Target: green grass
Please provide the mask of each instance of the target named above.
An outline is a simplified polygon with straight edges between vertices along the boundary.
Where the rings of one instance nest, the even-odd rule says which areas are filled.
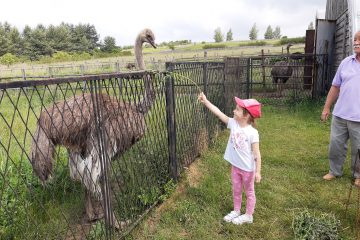
[[[321,178],[328,170],[327,150],[329,141],[330,123],[320,123],[319,118],[322,108],[322,103],[302,103],[294,107],[286,107],[280,108],[267,105],[263,106],[263,117],[257,122],[261,141],[260,145],[262,157],[262,182],[256,185],[257,204],[252,225],[237,226],[223,222],[222,217],[232,210],[232,201],[229,165],[222,159],[228,136],[227,131],[221,133],[219,138],[206,153],[193,164],[200,178],[197,185],[192,184],[192,174],[184,174],[178,184],[181,188],[167,201],[150,215],[127,239],[294,239],[294,235],[291,225],[296,214],[305,209],[314,214],[331,213],[342,223],[339,229],[341,239],[354,239],[355,235],[356,203],[357,192],[354,188],[348,211],[345,215],[346,204],[350,186],[351,175],[349,168],[349,159],[346,163],[343,177],[331,182],[326,182]]]

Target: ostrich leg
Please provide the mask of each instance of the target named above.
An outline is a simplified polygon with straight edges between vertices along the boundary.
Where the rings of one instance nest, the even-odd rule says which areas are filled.
[[[104,213],[102,203],[94,197],[93,198],[92,193],[87,190],[85,190],[85,209],[88,221],[93,221],[101,219],[104,217]]]

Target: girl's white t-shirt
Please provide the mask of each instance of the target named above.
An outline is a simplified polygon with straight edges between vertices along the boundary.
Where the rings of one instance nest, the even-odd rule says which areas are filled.
[[[241,127],[237,121],[230,117],[227,126],[230,130],[230,134],[227,146],[225,151],[224,158],[226,160],[234,166],[241,169],[245,171],[252,172],[254,171],[256,166],[254,158],[252,151],[252,147],[251,147],[253,143],[259,142],[259,135],[257,130],[250,125],[245,127]]]

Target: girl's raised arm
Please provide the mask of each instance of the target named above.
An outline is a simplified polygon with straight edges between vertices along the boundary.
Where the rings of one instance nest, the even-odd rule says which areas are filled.
[[[198,97],[198,100],[202,103],[215,115],[223,122],[227,125],[229,120],[229,117],[219,110],[219,108],[214,105],[208,100],[203,92],[201,92]]]

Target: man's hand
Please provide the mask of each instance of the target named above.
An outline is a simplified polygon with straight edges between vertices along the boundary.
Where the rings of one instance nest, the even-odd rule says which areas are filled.
[[[321,121],[327,121],[330,115],[331,115],[330,110],[331,109],[328,109],[324,108],[321,115]]]

